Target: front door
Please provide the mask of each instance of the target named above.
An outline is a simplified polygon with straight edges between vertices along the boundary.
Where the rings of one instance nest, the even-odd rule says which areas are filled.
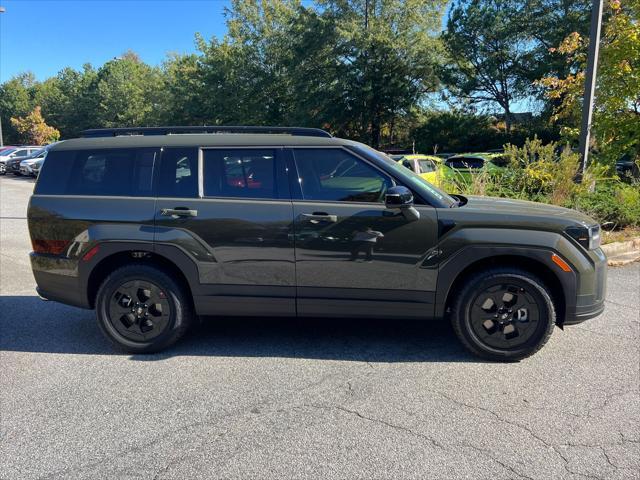
[[[394,184],[394,180],[384,172],[344,148],[308,149],[293,149],[297,172],[300,191],[293,203],[295,227],[296,277],[297,281],[298,313],[304,315],[411,317],[427,318],[432,316],[437,270],[426,267],[437,241],[437,221],[435,209],[426,205],[415,205],[421,216],[418,220],[409,218],[400,211],[387,209],[384,204],[384,196],[387,189]]]
[[[157,186],[158,198],[156,212],[156,242],[161,249],[163,245],[176,246],[188,254],[197,265],[200,289],[196,304],[200,314],[215,315],[295,315],[295,272],[292,215],[292,206],[284,162],[281,157],[282,148],[203,148],[164,148],[162,156]]]

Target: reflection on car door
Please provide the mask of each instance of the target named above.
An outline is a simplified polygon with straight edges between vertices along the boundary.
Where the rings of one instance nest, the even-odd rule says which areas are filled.
[[[319,148],[313,149],[295,148],[294,154],[297,179],[292,184],[294,188],[299,185],[299,191],[294,193],[295,248],[298,314],[303,315],[428,317],[432,316],[437,270],[422,267],[437,241],[437,222],[435,209],[426,205],[415,205],[422,217],[414,221],[407,219],[400,210],[388,210],[384,204],[384,193],[394,181],[385,173],[343,148]]]
[[[191,256],[197,264],[201,291],[195,294],[200,314],[215,315],[295,315],[295,271],[293,239],[292,209],[287,176],[280,149],[249,148],[245,149],[223,148],[201,149],[201,163],[198,149],[164,149],[160,166],[156,215],[156,242],[160,245],[176,245]]]

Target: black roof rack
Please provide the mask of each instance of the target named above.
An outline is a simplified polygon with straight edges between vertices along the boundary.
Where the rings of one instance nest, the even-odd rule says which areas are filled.
[[[145,136],[152,135],[162,135],[185,134],[208,133],[212,134],[223,133],[260,134],[286,134],[294,136],[302,136],[321,137],[332,138],[331,134],[323,130],[315,128],[295,127],[242,126],[176,126],[172,127],[136,127],[114,128],[90,129],[82,131],[82,136],[86,138],[141,135]]]

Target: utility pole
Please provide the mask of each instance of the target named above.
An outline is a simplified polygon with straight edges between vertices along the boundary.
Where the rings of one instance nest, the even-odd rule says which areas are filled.
[[[369,4],[369,0],[365,0],[365,4],[364,21],[364,26],[365,30],[368,30],[368,20]]]
[[[3,141],[2,123],[1,114],[0,116],[0,147],[4,146]],[[5,7],[0,6],[0,14],[6,12]]]
[[[588,164],[590,138],[595,92],[599,49],[603,9],[603,5],[602,0],[593,0],[587,67],[585,75],[585,87],[583,101],[581,128],[579,147],[579,153],[581,157],[581,168],[578,178],[580,182],[585,175]]]

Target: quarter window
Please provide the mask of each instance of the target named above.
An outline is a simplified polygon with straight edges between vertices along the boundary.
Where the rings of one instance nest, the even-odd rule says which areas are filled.
[[[341,149],[294,149],[296,164],[299,176],[299,181],[304,199],[309,200],[358,202],[382,202],[386,191],[391,185],[391,180],[365,162]]]
[[[150,196],[152,192],[152,175],[156,151],[150,149],[101,149],[88,151],[53,151],[47,155],[47,168],[43,170],[36,187],[36,193],[43,194],[94,196]]]

